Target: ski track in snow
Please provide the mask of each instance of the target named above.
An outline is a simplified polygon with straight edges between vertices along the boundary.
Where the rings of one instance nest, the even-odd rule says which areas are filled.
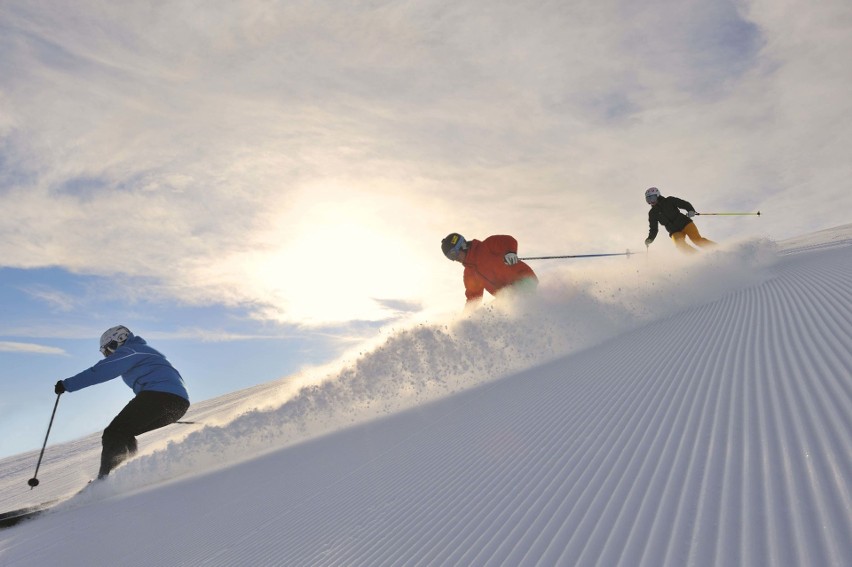
[[[840,237],[804,239],[765,262],[765,245],[745,244],[726,260],[707,256],[707,268],[691,268],[655,290],[625,290],[626,304],[609,304],[590,287],[567,303],[548,303],[529,321],[496,308],[448,326],[423,326],[394,333],[385,344],[293,395],[279,382],[232,395],[221,423],[139,443],[170,444],[123,466],[100,492],[34,521],[0,533],[0,565],[48,565],[54,555],[43,539],[56,539],[69,524],[120,541],[121,549],[98,550],[75,539],[61,540],[66,564],[183,565],[800,565],[842,566],[852,557],[852,252],[846,226]],[[22,500],[10,483],[25,484],[35,458],[31,453],[0,461],[2,503]],[[42,474],[76,467],[97,457],[97,435],[66,448]],[[170,519],[161,527],[132,511],[154,497],[160,514]],[[172,481],[148,492],[134,487],[153,478]],[[216,403],[192,409],[214,420]],[[144,541],[128,540],[122,533],[145,533]],[[267,400],[267,410],[252,409],[260,398]],[[704,292],[685,288],[700,281]]]

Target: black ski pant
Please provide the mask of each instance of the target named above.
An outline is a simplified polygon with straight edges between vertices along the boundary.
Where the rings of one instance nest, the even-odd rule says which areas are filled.
[[[186,413],[190,404],[188,400],[174,394],[152,391],[143,391],[136,395],[113,420],[104,431],[102,438],[103,447],[98,478],[104,478],[118,465],[137,451],[137,442],[134,436],[163,427],[177,421]]]

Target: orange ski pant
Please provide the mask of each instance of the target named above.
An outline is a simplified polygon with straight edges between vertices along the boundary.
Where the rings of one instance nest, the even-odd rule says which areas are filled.
[[[671,236],[673,241],[678,249],[690,253],[697,251],[686,242],[686,237],[689,237],[690,241],[697,246],[702,247],[712,246],[716,243],[701,236],[697,227],[694,222],[690,222],[682,231],[674,233]]]

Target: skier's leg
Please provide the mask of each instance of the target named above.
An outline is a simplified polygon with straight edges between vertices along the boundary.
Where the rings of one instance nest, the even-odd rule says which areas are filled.
[[[716,244],[715,242],[705,238],[701,236],[698,229],[696,224],[693,222],[687,225],[684,229],[684,231],[691,241],[696,245],[700,247],[705,247],[712,246]]]
[[[692,247],[686,243],[685,238],[686,234],[682,231],[680,232],[676,232],[671,235],[671,237],[678,250],[688,253],[694,253],[697,251]]]
[[[99,478],[107,476],[109,472],[137,451],[137,445],[135,436],[175,422],[185,414],[189,406],[188,401],[176,395],[158,392],[141,392],[125,406],[105,430],[102,438],[103,446]]]
[[[98,478],[104,478],[113,469],[135,452],[137,447],[135,438],[125,431],[116,428],[111,425],[104,430],[102,437],[102,448],[100,468],[99,467]]]
[[[137,397],[145,395],[146,403],[151,407],[147,414],[148,420],[140,420],[133,434],[137,435],[164,427],[177,421],[184,416],[190,405],[189,401],[176,395],[162,392],[142,392]]]

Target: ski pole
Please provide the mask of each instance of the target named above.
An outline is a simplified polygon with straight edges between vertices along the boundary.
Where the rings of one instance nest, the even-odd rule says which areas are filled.
[[[37,478],[38,471],[42,460],[48,438],[58,405],[61,394],[57,394],[56,400],[42,448],[38,460],[33,478],[29,479],[28,484],[32,489],[40,484]]]
[[[572,255],[544,256],[534,257],[524,257],[518,259],[523,261],[532,260],[559,259],[589,258],[594,257],[621,256],[629,256],[635,253],[628,251],[621,253],[586,254]]]
[[[711,213],[695,213],[696,216],[760,216],[762,212],[758,211],[756,212],[733,212]]]

